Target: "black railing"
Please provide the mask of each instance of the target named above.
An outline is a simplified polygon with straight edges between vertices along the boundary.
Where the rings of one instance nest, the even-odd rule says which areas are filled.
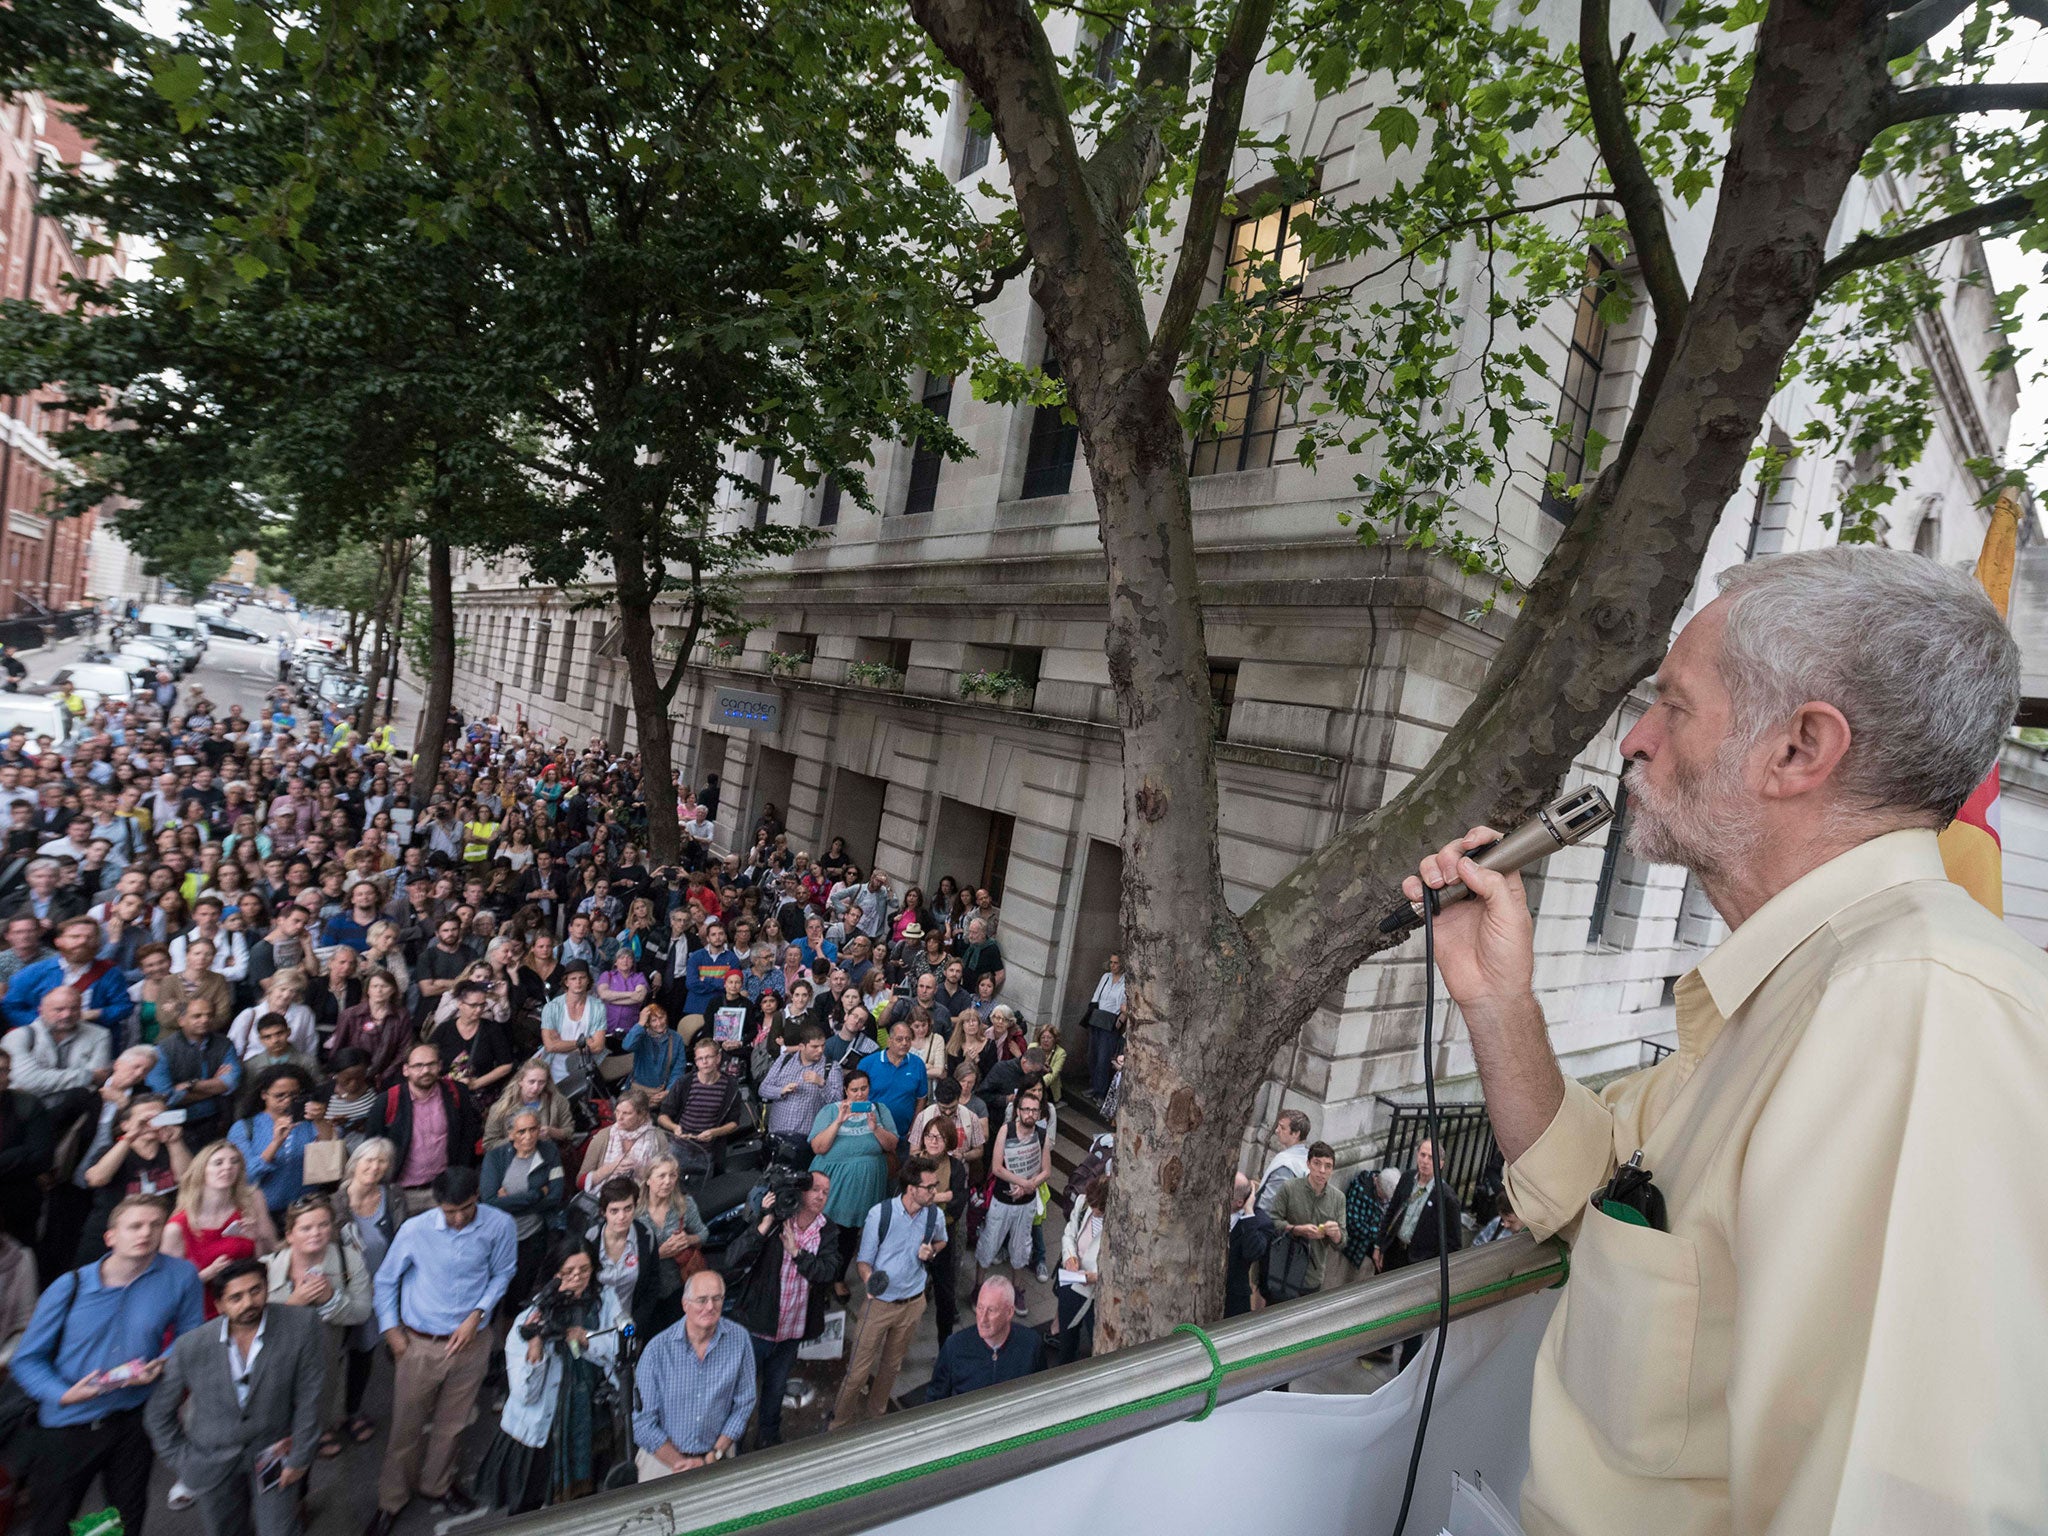
[[[1640,1048],[1640,1068],[1648,1068],[1675,1051],[1675,1045],[1643,1037],[1639,1042]]]
[[[1482,1223],[1493,1215],[1500,1191],[1501,1161],[1484,1103],[1458,1102],[1438,1105],[1438,1124],[1443,1145],[1438,1150],[1437,1176],[1449,1182],[1467,1212]],[[1427,1107],[1420,1103],[1400,1103],[1381,1095],[1376,1101],[1391,1111],[1381,1165],[1406,1169],[1412,1165],[1417,1146],[1427,1135]]]
[[[42,616],[0,619],[0,642],[21,650],[33,649],[55,640],[68,639],[81,632],[90,616],[90,609],[76,609]]]

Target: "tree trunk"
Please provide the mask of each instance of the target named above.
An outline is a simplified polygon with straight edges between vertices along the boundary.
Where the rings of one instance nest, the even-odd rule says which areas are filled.
[[[409,539],[387,539],[381,548],[374,615],[376,635],[364,696],[358,706],[355,725],[358,738],[367,740],[375,728],[379,690],[389,663],[392,649],[397,642],[395,613],[398,608],[401,577],[409,564],[410,552]]]
[[[429,802],[439,775],[451,706],[456,644],[451,552],[446,538],[430,536],[428,542],[429,628],[430,661],[418,739],[415,745],[414,808],[421,811]]]
[[[621,627],[621,655],[626,665],[636,725],[642,788],[647,814],[648,865],[650,869],[678,863],[681,843],[673,762],[674,728],[668,712],[670,694],[663,687],[656,662],[653,611],[655,585],[643,541],[622,533],[613,537],[611,550]]]
[[[1773,6],[1761,27],[1754,81],[1736,126],[1710,247],[1667,374],[1637,404],[1627,453],[1602,476],[1553,550],[1475,699],[1423,772],[1395,799],[1303,863],[1240,919],[1230,911],[1219,872],[1213,740],[1183,437],[1168,392],[1173,359],[1152,359],[1121,230],[1102,231],[1066,173],[1072,143],[1046,80],[1041,35],[1006,5],[920,0],[918,14],[990,109],[1006,148],[1049,336],[1061,360],[1086,448],[1108,564],[1109,664],[1122,727],[1124,790],[1122,937],[1132,983],[1116,1182],[1106,1227],[1100,1328],[1104,1349],[1141,1342],[1220,1312],[1228,1196],[1239,1136],[1274,1058],[1344,975],[1385,944],[1375,920],[1398,899],[1398,879],[1426,849],[1477,822],[1518,819],[1549,792],[1660,656],[1695,582],[1708,538],[1736,490],[1783,362],[1816,303],[1829,226],[1880,119],[1886,84],[1881,11],[1796,0]]]

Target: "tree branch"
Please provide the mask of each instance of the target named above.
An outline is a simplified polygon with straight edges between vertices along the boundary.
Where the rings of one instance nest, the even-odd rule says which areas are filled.
[[[680,639],[671,674],[660,690],[661,706],[665,712],[678,690],[685,673],[704,618],[705,602],[701,571],[694,559],[690,566],[691,598],[683,634]]]
[[[1689,309],[1690,291],[1673,251],[1660,192],[1645,165],[1629,120],[1625,95],[1610,42],[1610,0],[1582,0],[1580,54],[1589,110],[1598,147],[1624,212],[1632,244],[1650,298],[1659,339],[1675,338]]]
[[[1137,74],[1137,101],[1103,136],[1083,167],[1101,210],[1104,227],[1120,232],[1129,226],[1162,166],[1165,152],[1160,125],[1185,102],[1192,61],[1191,49],[1179,29],[1162,26],[1154,29]]]
[[[1206,288],[1218,221],[1229,187],[1248,82],[1256,66],[1276,8],[1276,0],[1239,0],[1216,56],[1206,117],[1174,272],[1148,351],[1145,366],[1152,374],[1170,374],[1176,368]]]
[[[1973,4],[1975,0],[1918,0],[1906,9],[1890,18],[1887,29],[1886,46],[1887,58],[1896,59],[1916,53]]]
[[[2042,200],[2048,199],[2048,184],[2042,184],[1910,229],[1890,234],[1861,233],[1821,267],[1820,279],[1822,292],[1844,277],[1938,245],[1973,232],[2002,225],[2024,223],[2036,216]]]
[[[2017,83],[1931,86],[1895,94],[1884,116],[1887,127],[1933,117],[1996,111],[2048,112],[2048,82],[2021,82]]]
[[[1028,247],[1021,247],[1016,254],[995,268],[983,285],[968,292],[964,297],[968,305],[978,308],[993,302],[1012,280],[1030,268],[1032,260]]]
[[[1462,230],[1489,226],[1511,218],[1520,217],[1575,203],[1606,201],[1612,195],[1606,190],[1588,190],[1558,196],[1533,203],[1511,206],[1464,218],[1451,220],[1439,225],[1383,265],[1363,274],[1349,283],[1326,290],[1318,290],[1319,294],[1350,294],[1408,263],[1424,249],[1438,240]]]

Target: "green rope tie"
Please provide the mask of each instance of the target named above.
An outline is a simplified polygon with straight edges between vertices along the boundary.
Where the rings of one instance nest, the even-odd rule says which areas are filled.
[[[1173,1331],[1177,1334],[1186,1334],[1196,1339],[1209,1357],[1210,1372],[1205,1385],[1205,1404],[1188,1422],[1202,1422],[1212,1414],[1217,1405],[1218,1393],[1225,1370],[1220,1354],[1206,1330],[1198,1324],[1181,1323]]]

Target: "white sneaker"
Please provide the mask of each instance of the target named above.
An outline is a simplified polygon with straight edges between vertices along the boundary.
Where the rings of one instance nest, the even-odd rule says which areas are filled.
[[[1035,1273],[1038,1280],[1043,1283],[1050,1281],[1051,1277],[1048,1263],[1041,1261],[1036,1267]]]

